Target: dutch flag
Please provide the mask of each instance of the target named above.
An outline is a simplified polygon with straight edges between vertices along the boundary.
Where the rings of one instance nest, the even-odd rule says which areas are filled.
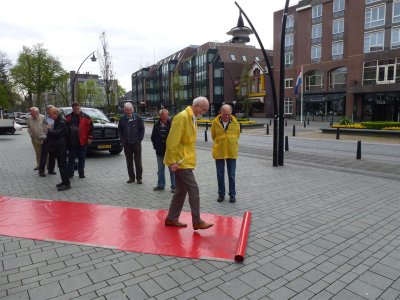
[[[295,87],[295,95],[297,95],[300,87],[302,84],[302,70],[301,70],[297,78],[296,84]]]

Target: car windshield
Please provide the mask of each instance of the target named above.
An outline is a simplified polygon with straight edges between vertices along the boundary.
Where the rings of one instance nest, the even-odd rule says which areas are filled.
[[[93,108],[82,108],[80,109],[92,118],[93,123],[99,123],[103,124],[108,123],[110,122],[108,118],[105,116],[103,112],[97,109]],[[64,115],[67,115],[72,112],[72,109],[70,108],[63,108]]]

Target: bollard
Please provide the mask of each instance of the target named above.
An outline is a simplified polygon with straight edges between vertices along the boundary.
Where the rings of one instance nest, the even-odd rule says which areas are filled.
[[[204,131],[205,137],[205,142],[207,142],[208,141],[207,130]]]
[[[242,124],[238,124],[240,125],[240,133],[242,133]]]
[[[309,117],[307,120],[307,125],[309,125],[310,121]]]
[[[269,135],[269,124],[267,124],[266,131],[266,135]]]
[[[272,120],[270,118],[269,123],[270,127],[272,124]]]
[[[339,140],[340,135],[339,130],[339,126],[337,129],[336,135],[336,139]]]
[[[208,122],[206,122],[206,132],[208,129]]]
[[[356,159],[361,159],[361,141],[358,141],[357,144],[357,152]]]
[[[285,119],[285,127],[287,127],[287,121]]]
[[[154,117],[153,119],[153,125],[157,124],[156,123],[156,119]]]
[[[293,125],[293,138],[295,135],[295,125]]]
[[[306,128],[306,121],[304,119],[304,128]]]
[[[288,136],[285,136],[285,151],[289,151]]]

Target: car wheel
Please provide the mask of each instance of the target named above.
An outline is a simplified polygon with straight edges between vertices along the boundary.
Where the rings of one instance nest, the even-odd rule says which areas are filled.
[[[110,150],[109,152],[114,155],[118,154],[122,152],[123,148],[116,150]]]
[[[9,135],[14,135],[16,130],[15,128],[12,128],[8,130],[7,133]]]

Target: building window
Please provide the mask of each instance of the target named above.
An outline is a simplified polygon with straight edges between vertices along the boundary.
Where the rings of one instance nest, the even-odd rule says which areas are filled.
[[[334,14],[336,12],[343,11],[345,7],[345,1],[343,0],[334,0],[333,3],[333,10]]]
[[[338,34],[344,32],[344,18],[340,19],[333,20],[332,27],[332,33],[334,34]]]
[[[336,42],[332,43],[332,57],[333,59],[338,56],[343,56],[343,41],[338,41],[340,42]]]
[[[392,21],[393,23],[400,22],[400,0],[397,0],[393,2],[393,14]]]
[[[363,76],[363,85],[376,84],[391,84],[396,82],[399,83],[399,78],[396,78],[396,74],[399,74],[400,67],[398,59],[386,59],[384,60],[366,62],[364,63]],[[396,61],[397,60],[397,64]]]
[[[313,6],[312,9],[312,17],[313,19],[322,17],[322,4],[318,4],[320,5]]]
[[[366,4],[369,4],[380,1],[381,0],[366,0]]]
[[[288,78],[284,80],[284,88],[286,89],[293,88],[293,78]]]
[[[400,46],[400,27],[393,27],[391,31],[391,47],[392,49],[399,48]]]
[[[347,68],[345,67],[340,67],[334,70],[335,71],[330,72],[329,77],[329,88],[331,89],[346,88],[347,76]]]
[[[321,51],[322,53],[321,49],[322,49],[321,45],[316,45],[311,47],[311,58],[313,62],[319,62],[321,58]]]
[[[230,57],[232,61],[236,61],[236,58],[234,54],[230,54]]]
[[[214,94],[217,95],[222,95],[223,93],[223,86],[214,86]]]
[[[245,63],[247,61],[247,57],[243,55],[242,58],[242,59]]]
[[[258,61],[260,61],[260,58],[257,56],[255,56],[255,60]]]
[[[293,34],[286,34],[285,37],[285,47],[292,46],[293,46],[294,42]]]
[[[364,53],[374,52],[378,51],[382,51],[384,48],[384,30],[380,30],[382,31],[369,32],[365,33],[364,36]]]
[[[285,68],[288,68],[293,67],[293,53],[291,52],[286,52],[285,55]]]
[[[294,16],[292,15],[288,15],[287,18],[286,25],[286,29],[288,29],[294,27]]]
[[[284,114],[293,114],[293,100],[290,98],[285,98],[284,101]]]
[[[224,76],[224,69],[220,68],[216,68],[215,70],[214,68],[214,78],[223,78]]]
[[[385,23],[385,5],[379,5],[381,6],[368,7],[366,8],[365,13],[365,29],[368,29],[384,25]]]
[[[312,28],[312,37],[313,39],[322,37],[322,25],[320,24],[316,25],[313,25]]]
[[[323,82],[323,73],[320,71],[311,71],[306,74],[305,75],[305,90],[308,91],[319,90],[323,90],[324,83]]]

